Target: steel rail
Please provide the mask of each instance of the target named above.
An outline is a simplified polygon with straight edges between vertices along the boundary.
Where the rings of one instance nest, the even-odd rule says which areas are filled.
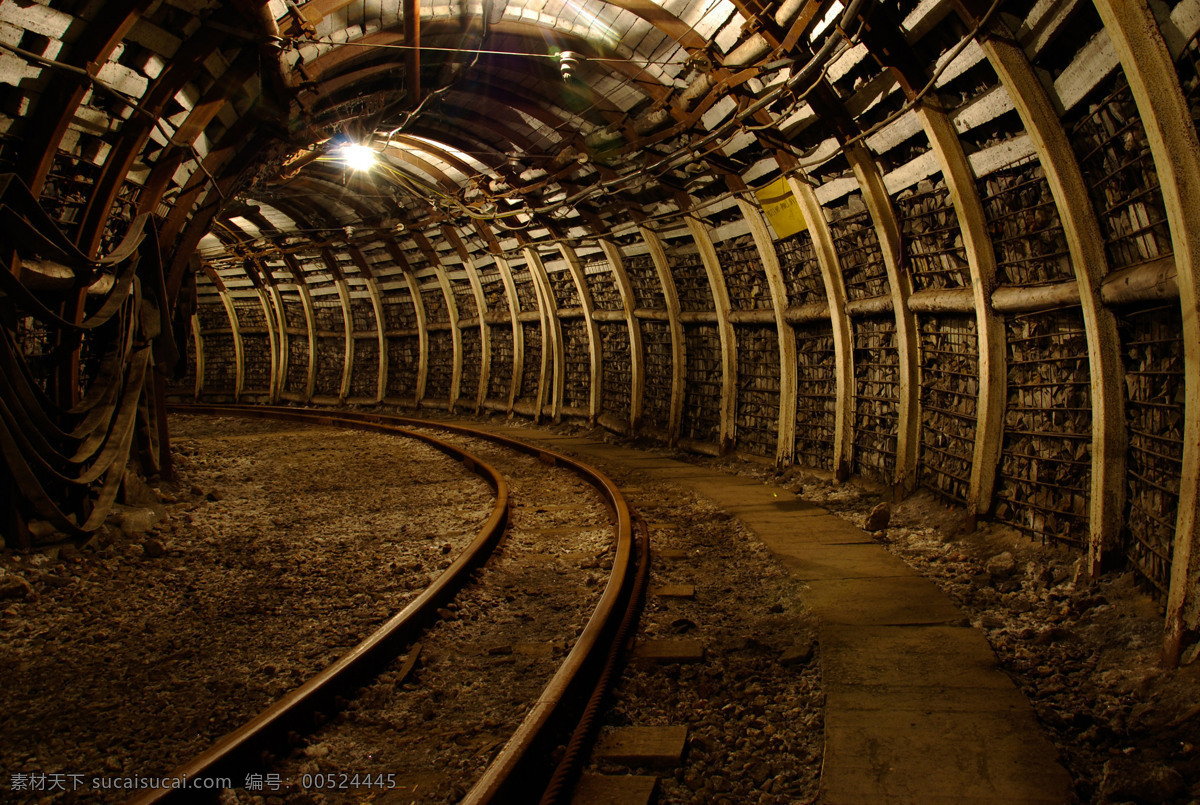
[[[363,683],[380,665],[393,659],[436,617],[436,610],[452,599],[466,583],[471,573],[485,561],[501,538],[508,519],[510,501],[507,481],[495,468],[465,450],[429,436],[384,423],[370,423],[325,412],[218,405],[171,406],[175,412],[272,418],[376,430],[413,437],[464,463],[469,470],[481,476],[497,496],[491,514],[469,546],[420,595],[345,655],[258,714],[244,725],[222,737],[209,749],[165,776],[169,779],[188,780],[226,776],[245,771],[250,764],[259,764],[262,751],[285,745],[289,732],[307,729],[312,726],[312,716],[334,704],[337,696]],[[216,792],[185,788],[154,788],[131,800],[138,805],[184,801],[215,796]]]
[[[616,527],[615,553],[609,579],[601,598],[570,652],[521,724],[462,801],[470,804],[538,802],[554,774],[553,750],[567,741],[576,723],[583,717],[593,692],[604,685],[607,659],[621,630],[622,622],[638,605],[633,519],[630,508],[615,483],[600,471],[569,456],[512,438],[452,423],[365,412],[255,405],[172,405],[176,412],[242,415],[364,427],[414,436],[436,446],[444,445],[454,454],[465,451],[406,428],[416,427],[440,430],[490,441],[533,456],[547,464],[567,468],[596,488],[610,511]],[[216,750],[239,734],[240,730],[228,736],[206,754],[172,774],[206,775],[218,770]],[[199,795],[200,791],[155,791],[134,801],[139,805],[166,801],[174,793]],[[260,715],[253,724],[309,686],[310,682]],[[426,596],[429,590],[388,623],[396,621]],[[230,745],[229,753],[244,751],[242,746]],[[210,755],[214,757],[203,768],[197,764]],[[438,581],[455,569],[457,561]],[[480,467],[491,467],[474,458]],[[358,647],[346,657],[359,654]]]

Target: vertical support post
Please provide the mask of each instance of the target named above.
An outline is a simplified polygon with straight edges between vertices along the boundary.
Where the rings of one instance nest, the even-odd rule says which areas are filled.
[[[447,306],[453,350],[452,377],[447,407],[449,411],[453,411],[458,399],[461,381],[463,351],[461,333],[458,327],[459,319],[456,300],[445,269],[427,237],[421,231],[414,231],[412,236],[433,270]]]
[[[235,354],[235,376],[234,401],[238,403],[244,387],[245,366],[244,351],[244,346],[241,335],[237,314],[231,298],[222,282],[218,286],[218,293],[230,324]],[[211,276],[216,276],[214,271]]]
[[[524,368],[524,351],[523,328],[519,319],[519,301],[510,264],[501,252],[493,253],[506,293],[512,330],[513,360],[506,414],[511,417],[513,413],[513,407],[518,396]]]
[[[636,306],[636,298],[626,270],[623,263],[620,250],[616,244],[606,239],[600,239],[599,243],[611,267],[616,285],[621,297],[625,321],[628,329],[630,349],[631,375],[629,425],[631,433],[636,431],[640,425],[644,407],[645,367],[642,334],[640,324],[634,313]]]
[[[1182,313],[1185,367],[1184,392],[1183,454],[1166,617],[1163,662],[1172,667],[1178,664],[1187,634],[1200,626],[1200,603],[1197,599],[1196,543],[1200,540],[1200,366],[1200,141],[1160,28],[1145,0],[1093,0],[1117,53],[1142,119],[1159,179],[1173,246]]]
[[[645,226],[639,226],[639,230],[647,245],[658,275],[663,291],[672,345],[672,366],[671,399],[667,439],[670,445],[675,445],[680,436],[684,395],[685,365],[685,343],[680,316],[680,303],[663,244],[655,232]]]
[[[771,296],[771,301],[777,329],[780,367],[779,414],[778,420],[776,462],[781,466],[791,464],[794,458],[798,375],[794,328],[786,321],[785,314],[788,304],[786,288],[781,267],[775,247],[766,223],[758,206],[745,197],[738,196],[737,204],[749,226],[762,262]]]
[[[594,314],[594,306],[591,293],[587,285],[584,270],[574,249],[559,240],[556,245],[566,262],[575,284],[584,313],[584,319],[588,334],[590,367],[589,382],[589,422],[595,423],[600,408],[603,358],[599,330]]]
[[[333,275],[342,313],[344,329],[344,357],[342,378],[338,394],[339,405],[344,403],[349,393],[353,368],[354,352],[354,335],[348,288],[343,274],[334,255],[328,247],[323,247],[321,251],[322,259]],[[315,353],[315,342],[310,345],[310,355]]]
[[[308,341],[308,358],[306,372],[306,383],[301,402],[308,403],[314,394],[315,386],[315,365],[316,335],[315,316],[310,291],[304,279],[302,269],[295,257],[285,252],[283,258],[288,269],[293,278],[300,296],[303,311],[305,318],[305,324]]]
[[[1126,436],[1122,394],[1123,372],[1115,315],[1101,303],[1100,284],[1108,269],[1102,234],[1080,169],[1055,108],[1021,48],[1010,40],[990,36],[980,44],[1009,94],[1036,151],[1057,208],[1077,281],[1088,347],[1092,413],[1091,454],[1092,462],[1089,499],[1089,569],[1093,578],[1099,575],[1103,554],[1118,547],[1123,518],[1126,490]]]
[[[736,338],[730,318],[730,304],[727,290],[716,251],[704,223],[691,215],[685,215],[685,221],[697,246],[705,268],[714,302],[722,359],[722,376],[718,446],[719,452],[723,455],[733,447],[736,437],[737,354]]]
[[[397,243],[392,237],[383,241],[389,253],[395,263],[401,267],[413,306],[418,333],[418,367],[413,400],[414,407],[423,399],[428,375],[428,364],[429,338],[424,306],[418,282],[410,264]]]
[[[824,211],[811,186],[792,175],[787,181],[808,224],[829,307],[835,355],[835,430],[832,460],[836,479],[843,481],[849,478],[852,462],[853,430],[854,370],[851,331],[848,316],[845,310],[846,298],[841,270],[831,232]]]
[[[544,415],[546,392],[550,397],[551,416],[554,422],[560,422],[565,379],[563,345],[561,326],[553,293],[544,266],[536,249],[526,245],[523,250],[527,263],[527,268],[533,278],[539,301],[543,331],[543,370],[538,403],[538,416]],[[547,352],[552,356],[551,379],[547,381]],[[547,339],[550,343],[547,349]]]
[[[479,378],[473,407],[475,412],[480,412],[486,396],[490,381],[491,361],[491,327],[486,323],[487,305],[486,296],[483,290],[478,269],[474,264],[464,242],[455,229],[449,225],[443,225],[442,231],[447,241],[451,243],[460,258],[476,301],[476,308],[478,312],[478,325],[481,341]]]
[[[360,248],[354,245],[349,245],[348,250],[351,257],[356,266],[366,279],[366,284],[376,322],[376,330],[378,345],[378,371],[377,388],[374,402],[378,404],[382,401],[386,391],[388,371],[387,347],[385,331],[385,320],[383,310],[382,298],[375,275]]]
[[[289,356],[289,346],[287,328],[282,296],[274,280],[268,287],[269,303],[263,303],[267,310],[267,321],[272,335],[271,346],[273,352],[272,369],[269,400],[271,404],[277,404],[284,387],[287,372]]]
[[[191,317],[190,322],[195,350],[195,380],[193,392],[193,399],[198,401],[204,390],[205,355],[204,354],[202,330],[198,314],[193,313]]]
[[[945,112],[927,99],[917,106],[917,113],[941,166],[959,224],[969,268],[976,319],[979,385],[975,439],[967,509],[969,526],[973,527],[975,519],[988,513],[992,504],[1003,436],[1006,379],[1005,362],[1005,336],[1002,323],[991,307],[991,297],[996,285],[996,261],[985,215],[972,170],[953,123]]]
[[[915,490],[920,432],[919,391],[919,364],[915,316],[908,309],[908,299],[912,292],[911,279],[902,267],[900,229],[878,165],[863,146],[847,148],[847,156],[857,179],[874,226],[887,276],[895,322],[898,357],[897,451],[894,489],[897,499]]]

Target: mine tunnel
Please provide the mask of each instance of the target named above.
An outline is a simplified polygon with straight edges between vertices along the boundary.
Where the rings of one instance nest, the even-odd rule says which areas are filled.
[[[810,504],[835,510],[848,495],[863,506],[846,514],[874,548],[919,564],[929,557],[888,531],[888,512],[917,535],[917,508],[944,534],[936,561],[959,564],[944,586],[960,612],[935,623],[985,636],[1029,709],[1028,733],[1049,733],[1071,784],[1032,799],[999,786],[990,801],[1185,802],[1200,792],[1194,670],[1200,629],[1200,296],[1200,0],[492,0],[438,4],[413,0],[5,0],[0,5],[0,361],[0,535],[4,538],[0,628],[23,648],[7,662],[14,679],[37,657],[41,618],[73,613],[69,590],[89,574],[101,591],[126,538],[138,561],[179,561],[171,545],[127,526],[140,506],[224,505],[219,478],[196,486],[201,412],[320,410],[327,426],[412,417],[524,430],[533,440],[574,435],[668,459],[676,479],[698,466],[779,486],[762,528],[797,529]],[[845,735],[826,712],[823,782],[820,746],[807,753],[811,782],[772,786],[761,758],[661,774],[662,802],[958,802],[967,789],[937,789],[832,760]],[[0,786],[34,802],[30,775],[151,773],[109,752],[86,769],[23,745],[22,701],[8,702]],[[1127,633],[1084,645],[1072,630],[1125,606],[1149,628],[1133,660]],[[818,638],[794,667],[818,668],[831,708],[839,633],[809,624]],[[1115,709],[1085,713],[1060,696],[1103,668]],[[821,598],[807,602],[822,625],[856,602]],[[713,737],[689,744],[690,757],[728,757],[735,751]],[[646,539],[687,531],[647,516]],[[814,554],[798,549],[789,566],[803,583]],[[982,610],[1027,596],[1014,615]],[[1068,651],[1065,669],[1036,651]],[[742,521],[779,553],[749,512]],[[703,506],[682,521],[707,521]]]

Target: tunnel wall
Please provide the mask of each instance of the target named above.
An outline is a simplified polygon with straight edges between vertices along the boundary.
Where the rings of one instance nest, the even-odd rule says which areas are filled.
[[[1198,4],[1181,2],[1150,31],[1138,27],[1131,5],[1101,2],[1080,12],[1054,40],[980,37],[947,61],[936,94],[905,111],[899,91],[858,116],[868,135],[814,169],[793,172],[790,188],[807,226],[780,238],[749,191],[694,207],[686,215],[533,246],[516,239],[498,242],[481,257],[398,239],[410,257],[380,261],[380,291],[350,286],[351,264],[330,280],[340,295],[309,303],[316,324],[301,332],[299,288],[282,280],[277,294],[203,287],[195,346],[203,376],[176,391],[203,399],[289,399],[507,413],[542,421],[579,420],[707,453],[734,453],[877,481],[902,496],[921,486],[964,508],[968,520],[992,516],[1042,542],[1068,545],[1098,573],[1104,557],[1124,557],[1149,591],[1177,612],[1195,600],[1191,540],[1198,497],[1196,261],[1200,253],[1200,159],[1177,145],[1196,142]],[[835,63],[828,79],[846,98],[880,78],[883,68],[860,51]],[[234,358],[237,354],[275,350],[274,360]],[[1170,68],[1177,80],[1146,80]],[[941,21],[918,21],[935,32]]]

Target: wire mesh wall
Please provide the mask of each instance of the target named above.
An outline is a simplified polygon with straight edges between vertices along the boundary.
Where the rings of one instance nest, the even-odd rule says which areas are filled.
[[[619,310],[624,309],[620,294],[612,271],[607,260],[594,260],[584,264],[584,275],[595,310]]]
[[[647,254],[632,256],[626,260],[625,267],[639,307],[655,309],[665,309],[666,305],[661,284],[659,280],[656,267],[651,256]]]
[[[510,392],[514,362],[513,339],[513,332],[510,326],[498,325],[490,327],[491,359],[487,395],[487,399],[507,404]]]
[[[891,485],[895,474],[897,442],[898,356],[894,318],[860,318],[852,321],[853,356],[855,379],[854,407],[855,411],[853,471],[865,477]]]
[[[340,396],[345,364],[345,344],[343,311],[338,299],[327,299],[313,301],[313,313],[318,334],[314,348],[316,372],[316,379],[314,393],[318,395]]]
[[[684,438],[716,445],[719,438],[722,365],[720,340],[717,327],[709,325],[685,325],[683,329],[685,341],[685,386],[681,433]]]
[[[428,287],[420,289],[427,323],[449,322],[450,318],[445,296],[440,287]]]
[[[351,396],[373,398],[377,395],[379,373],[379,345],[376,338],[357,338],[354,343],[354,351],[350,391]]]
[[[1170,254],[1172,247],[1157,172],[1134,99],[1120,68],[1091,95],[1090,103],[1079,103],[1078,118],[1070,124],[1069,135],[1089,189],[1105,240],[1111,269],[1115,270]]]
[[[385,327],[386,331],[415,331],[418,325],[414,306],[411,299],[406,292],[397,291],[394,296],[387,296],[382,306],[384,315]]]
[[[996,257],[999,283],[1033,286],[1073,280],[1074,275],[1058,210],[1040,163],[1032,158],[990,174],[978,183]]]
[[[539,387],[541,369],[542,347],[542,333],[540,325],[535,322],[526,322],[519,325],[523,328],[524,351],[523,356],[523,371],[517,397],[521,401],[531,402],[536,399]]]
[[[906,257],[913,281],[914,290],[935,289],[970,286],[969,268],[957,217],[944,181],[940,180],[935,184],[925,180],[919,183],[917,191],[903,191],[895,200]]]
[[[645,355],[645,378],[643,398],[643,426],[650,429],[657,429],[665,436],[670,425],[670,414],[673,366],[670,327],[666,322],[641,321],[643,346]]]
[[[310,346],[307,333],[307,327],[303,303],[298,299],[291,299],[284,297],[283,311],[288,333],[287,345],[288,353],[284,389],[290,393],[304,395],[307,390],[308,367]]]
[[[872,219],[859,198],[856,204],[851,204],[848,209],[860,211],[850,213],[831,222],[830,227],[842,272],[847,298],[853,300],[882,296],[889,293],[888,279],[881,249]]]
[[[1152,594],[1165,597],[1168,587],[1182,466],[1185,389],[1181,312],[1176,305],[1125,310],[1118,318],[1125,368],[1126,412],[1129,440],[1127,471],[1129,482],[1127,557]]]
[[[244,364],[243,393],[256,394],[269,394],[272,380],[272,352],[267,323],[262,305],[258,299],[235,299],[233,303],[239,325],[239,333],[242,339]]]
[[[473,318],[478,315],[478,304],[472,288],[467,279],[463,278],[452,283],[459,320]]]
[[[508,315],[509,311],[507,290],[499,273],[481,275],[481,283],[487,307],[489,311]]]
[[[976,429],[979,385],[978,374],[978,349],[975,318],[971,316],[922,316],[919,321],[921,373],[921,409],[922,429],[919,478],[925,486],[953,501],[965,503],[968,498]]]
[[[796,414],[795,459],[798,464],[814,468],[832,470],[834,452],[836,400],[836,362],[832,324],[827,322],[818,322],[795,327],[798,384]]]
[[[580,307],[581,303],[579,298],[578,291],[570,271],[563,270],[561,271],[551,271],[547,273],[556,304],[559,309]]]
[[[668,253],[668,261],[680,303],[681,310],[690,311],[714,311],[714,302],[705,267],[699,253],[695,251],[674,250]]]
[[[204,397],[219,396],[232,396],[236,388],[236,352],[234,338],[229,320],[223,305],[218,304],[212,305],[200,304],[197,309],[197,315],[200,321],[205,359],[203,385],[202,383]]]
[[[815,253],[809,232],[805,230],[775,243],[785,285],[789,306],[797,306],[825,299],[825,291],[819,265]]]
[[[1081,311],[1075,309],[1011,317],[1007,322],[1007,398],[1004,441],[998,476],[995,517],[1041,541],[1084,545],[1088,534],[1088,507],[1091,466],[1091,385],[1086,336]]]
[[[377,325],[374,307],[372,301],[368,298],[350,298],[350,308],[352,327],[353,332],[357,334],[377,334]]]
[[[570,407],[587,409],[590,402],[590,378],[591,366],[589,337],[586,325],[582,319],[564,319],[562,323],[565,374],[564,378],[563,405]]]
[[[428,356],[427,377],[425,391],[425,400],[439,403],[449,400],[454,367],[454,346],[451,333],[446,330],[430,332],[428,342]]]
[[[738,449],[759,455],[775,456],[778,443],[778,432],[780,377],[778,330],[774,325],[740,325],[734,329],[737,338],[738,372],[738,385],[736,407],[736,442]]]
[[[416,392],[420,358],[419,337],[410,337],[389,336],[387,340],[388,370],[386,392],[387,396],[399,398],[412,398]]]
[[[478,396],[482,361],[482,339],[478,327],[473,326],[465,328],[461,332],[463,354],[462,371],[460,382],[460,404],[468,408],[473,407]]]
[[[630,361],[630,342],[628,327],[622,322],[600,322],[598,326],[601,343],[602,364],[601,411],[625,422],[629,419],[631,409],[632,373]]]
[[[719,243],[716,248],[732,308],[742,310],[771,309],[772,304],[770,291],[762,261],[752,236],[744,235]]]

